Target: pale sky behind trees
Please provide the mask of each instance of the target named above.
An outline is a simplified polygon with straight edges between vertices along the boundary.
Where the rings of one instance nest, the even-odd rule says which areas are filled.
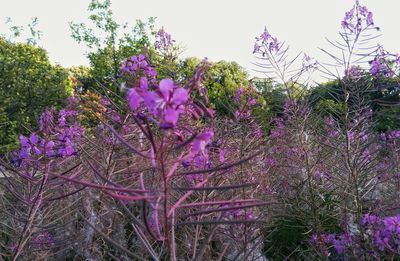
[[[329,47],[324,37],[338,39],[338,31],[345,12],[351,9],[354,2],[350,0],[249,0],[245,1],[233,0],[149,0],[145,1],[131,0],[112,0],[112,7],[116,20],[121,23],[128,22],[133,25],[136,19],[146,20],[149,16],[157,17],[156,23],[157,27],[163,26],[185,50],[181,57],[195,56],[201,58],[207,57],[212,61],[224,60],[236,61],[249,71],[251,75],[256,75],[252,70],[258,68],[251,64],[256,60],[252,54],[255,35],[259,36],[266,25],[271,34],[290,45],[293,53],[303,51],[318,60],[322,60],[326,57],[317,47]],[[0,0],[0,33],[7,33],[6,17],[10,17],[15,25],[26,25],[30,22],[32,17],[38,17],[39,21],[38,27],[43,34],[39,45],[46,49],[52,62],[68,67],[74,65],[89,64],[84,54],[87,50],[76,42],[70,36],[69,21],[78,22],[87,22],[89,0]],[[388,50],[396,53],[400,52],[400,0],[361,0],[360,3],[367,6],[374,14],[375,24],[381,28],[382,36],[379,42]]]

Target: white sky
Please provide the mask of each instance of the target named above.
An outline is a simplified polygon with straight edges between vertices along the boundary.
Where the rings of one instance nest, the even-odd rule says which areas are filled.
[[[353,6],[353,0],[249,0],[245,1],[229,0],[112,0],[113,12],[118,22],[129,22],[133,24],[137,18],[144,19],[151,16],[157,17],[157,26],[163,26],[186,50],[181,57],[196,56],[200,58],[208,57],[211,61],[224,60],[233,60],[238,62],[250,72],[257,68],[250,63],[255,62],[252,53],[254,37],[259,35],[266,25],[270,33],[289,44],[294,51],[303,51],[318,59],[325,56],[316,48],[329,46],[323,38],[337,39],[337,33],[345,12]],[[5,18],[10,16],[16,25],[27,25],[32,17],[39,17],[39,28],[43,33],[40,45],[48,51],[51,60],[64,66],[88,64],[83,46],[76,43],[70,36],[68,21],[85,22],[88,16],[87,7],[90,0],[0,0],[0,33],[6,33]],[[382,37],[380,41],[388,51],[400,52],[400,36],[399,32],[400,0],[360,0],[361,4],[366,5],[374,14],[375,24],[381,27]]]

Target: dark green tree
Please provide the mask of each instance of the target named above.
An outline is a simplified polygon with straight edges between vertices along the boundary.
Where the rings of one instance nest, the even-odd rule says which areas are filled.
[[[26,134],[28,129],[35,130],[37,126],[39,117],[46,107],[59,107],[63,105],[67,96],[72,93],[72,87],[68,78],[68,71],[58,65],[52,65],[49,60],[45,50],[28,43],[13,43],[0,37],[0,129],[0,153],[4,152],[14,147],[17,143],[18,134],[22,133]]]
[[[127,23],[121,25],[114,19],[110,0],[92,0],[89,5],[88,10],[90,13],[89,18],[90,24],[70,22],[71,35],[77,42],[85,44],[90,50],[87,56],[90,62],[92,76],[97,84],[92,87],[97,89],[101,93],[107,92],[108,89],[118,93],[118,80],[121,61],[133,55],[137,55],[150,48],[150,40],[151,34],[154,30],[154,26],[155,18],[149,18],[147,22],[136,20],[136,24],[130,29]]]

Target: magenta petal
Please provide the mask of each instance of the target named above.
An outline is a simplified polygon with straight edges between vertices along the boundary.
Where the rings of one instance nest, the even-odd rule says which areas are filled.
[[[53,141],[49,141],[46,145],[47,150],[48,149],[52,149],[55,145]]]
[[[153,92],[147,92],[144,97],[144,102],[150,112],[154,115],[156,115],[159,107],[161,107],[164,102],[163,100],[157,93]]]
[[[200,152],[202,149],[202,143],[205,143],[200,140],[197,139],[193,141],[192,144],[191,152],[192,154],[196,154]]]
[[[210,131],[207,131],[197,136],[197,139],[200,139],[206,141],[208,143],[214,135],[214,132],[212,130],[208,130]]]
[[[148,81],[146,77],[141,77],[140,82],[140,87],[143,91],[147,91],[148,89]]]
[[[20,140],[21,146],[24,147],[28,147],[29,145],[29,143],[28,138],[22,135],[21,134],[19,138]]]
[[[171,93],[173,89],[174,84],[172,80],[170,79],[164,79],[160,81],[159,88],[165,100],[168,101],[171,95]]]
[[[129,105],[132,111],[138,108],[141,102],[142,101],[143,101],[142,97],[137,93],[135,89],[130,89],[128,95],[128,99]]]
[[[173,103],[177,104],[175,105],[180,105],[185,103],[188,99],[189,97],[188,90],[187,90],[183,88],[179,88],[174,91],[172,99]]]
[[[35,133],[32,133],[29,138],[29,140],[31,143],[32,144],[37,144],[39,141],[39,139]]]
[[[36,155],[41,155],[42,153],[42,151],[38,148],[35,146],[34,145],[33,150]]]
[[[167,122],[171,123],[175,126],[178,120],[179,115],[179,111],[172,108],[167,108],[167,110],[165,112],[164,120]]]
[[[31,149],[25,148],[24,148],[20,150],[19,155],[20,158],[25,159],[29,157],[29,150]]]

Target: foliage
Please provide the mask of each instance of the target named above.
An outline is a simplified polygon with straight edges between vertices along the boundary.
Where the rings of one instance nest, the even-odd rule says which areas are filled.
[[[235,62],[218,61],[220,62],[213,63],[209,69],[208,73],[210,78],[206,83],[207,89],[209,93],[210,101],[220,113],[226,114],[231,110],[229,107],[231,103],[231,98],[238,89],[248,85],[248,74]]]
[[[179,61],[172,37],[162,29],[156,33],[156,42],[153,49],[121,59],[118,69],[121,90],[127,91],[126,97],[106,87],[115,84],[115,79],[104,79],[103,92],[85,89],[96,69],[76,68],[70,69],[70,79],[77,89],[63,109],[48,108],[41,114],[37,129],[19,137],[20,148],[0,159],[1,184],[4,189],[0,196],[0,258],[11,259],[170,260],[396,260],[400,255],[400,220],[398,211],[400,184],[400,130],[395,129],[398,105],[398,81],[400,73],[400,55],[391,54],[373,43],[377,29],[371,12],[357,0],[352,9],[345,13],[339,41],[327,40],[340,54],[322,49],[335,62],[322,64],[305,55],[290,57],[287,45],[281,42],[266,29],[256,39],[253,51],[266,78],[248,81],[246,73],[236,63],[226,62],[210,63],[192,58]],[[93,1],[91,6],[100,13],[92,21],[107,21],[114,31],[108,2]],[[331,77],[331,82],[314,86],[309,74],[318,72]],[[0,110],[0,118],[9,117]]]
[[[79,43],[84,43],[89,49],[88,58],[90,62],[92,75],[95,80],[98,84],[92,87],[104,93],[104,87],[115,92],[119,90],[117,86],[118,82],[113,82],[119,78],[119,71],[120,61],[128,57],[142,53],[144,49],[150,47],[150,38],[149,31],[154,32],[154,26],[155,18],[149,18],[147,22],[137,20],[130,33],[128,24],[119,24],[113,17],[110,0],[92,0],[88,6],[90,24],[80,23],[70,23],[70,28],[72,32],[72,38]]]
[[[36,129],[39,116],[46,107],[59,107],[63,105],[67,96],[71,94],[72,90],[68,79],[68,75],[66,70],[59,66],[50,64],[45,50],[28,44],[20,43],[12,43],[0,37],[0,62],[1,66],[0,71],[0,114],[4,121],[1,126],[2,130],[1,145],[0,151],[4,152],[16,145],[17,137],[19,133],[27,133],[31,129]]]

